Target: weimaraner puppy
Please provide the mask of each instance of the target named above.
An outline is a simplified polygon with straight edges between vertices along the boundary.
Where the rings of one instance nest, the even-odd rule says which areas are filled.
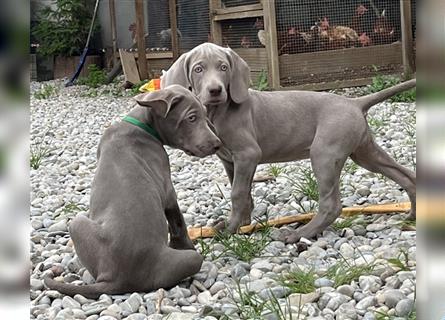
[[[202,157],[215,153],[222,143],[208,126],[205,108],[191,92],[176,84],[159,91],[139,95],[134,98],[140,106],[133,108],[123,121],[113,125],[105,131],[98,148],[98,164],[92,187],[90,206],[90,219],[80,215],[70,223],[70,233],[79,259],[96,280],[95,284],[78,286],[64,283],[47,278],[45,282],[48,287],[69,295],[80,294],[89,298],[97,298],[101,293],[114,294],[138,291],[149,291],[164,287],[169,287],[200,270],[203,258],[195,249],[187,233],[186,226],[178,206],[175,192],[171,181],[169,159],[163,145],[181,149],[191,155]],[[168,243],[168,226],[170,231],[170,243]]]
[[[320,196],[318,213],[312,221],[286,236],[285,240],[290,243],[297,242],[301,237],[312,238],[331,224],[340,215],[342,206],[340,200],[339,181],[341,170],[347,158],[351,157],[357,164],[371,171],[380,173],[390,178],[399,184],[407,191],[412,207],[411,217],[415,217],[416,190],[415,185],[415,173],[398,164],[382,149],[375,143],[366,120],[367,109],[399,92],[415,87],[415,80],[411,80],[374,94],[358,98],[349,98],[325,92],[289,91],[261,92],[249,89],[250,81],[248,64],[232,50],[210,43],[203,43],[180,57],[161,78],[161,87],[173,84],[179,84],[193,91],[207,108],[208,117],[215,127],[216,133],[223,143],[217,154],[224,166],[232,186],[232,211],[227,228],[231,232],[236,232],[239,227],[250,223],[253,204],[251,193],[251,185],[257,165],[263,163],[284,162],[310,158],[313,170],[317,180]]]

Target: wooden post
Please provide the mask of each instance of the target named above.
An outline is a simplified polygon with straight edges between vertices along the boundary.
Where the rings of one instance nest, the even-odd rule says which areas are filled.
[[[213,43],[220,45],[223,45],[222,37],[222,33],[221,26],[220,22],[214,20],[214,17],[216,13],[216,10],[221,8],[221,0],[209,0],[209,4],[210,26],[210,30]]]
[[[109,0],[110,19],[111,25],[111,35],[112,41],[113,65],[114,67],[117,63],[117,59],[116,55],[117,51],[117,41],[116,22],[115,2],[114,0]]]
[[[276,19],[275,4],[275,0],[263,0],[264,22],[264,27],[267,35],[266,40],[266,49],[268,57],[269,77],[269,86],[276,90],[280,88],[279,59],[278,56],[278,45],[277,38]]]
[[[169,6],[170,26],[171,34],[173,61],[175,61],[179,56],[179,44],[178,40],[177,23],[176,4],[176,0],[169,0]]]
[[[140,77],[143,80],[148,79],[147,61],[145,57],[145,50],[144,21],[144,7],[143,0],[135,0],[136,20],[137,44],[138,54],[138,65]]]
[[[404,79],[410,79],[414,71],[414,54],[412,30],[411,0],[400,0],[401,18],[402,44],[402,54],[404,73]]]

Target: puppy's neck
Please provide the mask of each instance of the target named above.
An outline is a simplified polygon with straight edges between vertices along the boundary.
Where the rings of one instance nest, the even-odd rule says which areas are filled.
[[[162,127],[157,120],[157,116],[152,113],[151,109],[146,107],[137,106],[131,110],[128,114],[129,116],[133,117],[146,124],[152,127],[157,132],[161,139],[161,143],[164,145],[168,145],[168,141],[167,137],[164,136],[162,132]]]
[[[214,123],[215,119],[219,117],[224,115],[229,106],[231,102],[230,100],[223,103],[216,105],[210,105],[206,106],[207,112],[207,117],[210,121],[210,122]]]

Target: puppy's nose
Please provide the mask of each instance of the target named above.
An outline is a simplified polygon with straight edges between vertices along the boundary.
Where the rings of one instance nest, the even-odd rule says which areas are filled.
[[[209,89],[209,92],[211,96],[219,96],[221,94],[222,90],[222,86],[218,85],[218,86],[213,87]]]

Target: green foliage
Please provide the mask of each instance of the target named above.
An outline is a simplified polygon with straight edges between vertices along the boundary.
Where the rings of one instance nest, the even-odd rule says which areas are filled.
[[[67,214],[68,213],[72,213],[80,211],[86,210],[85,206],[81,205],[83,204],[78,204],[74,202],[70,201],[65,206],[64,205],[63,212]]]
[[[35,92],[34,94],[34,98],[39,99],[47,99],[58,94],[59,90],[59,88],[55,86],[48,84],[44,84],[41,89]]]
[[[372,79],[372,83],[369,87],[369,93],[374,93],[395,85],[401,82],[400,78],[394,76],[384,75],[378,75]],[[390,98],[389,101],[394,102],[412,102],[416,101],[416,92],[415,88],[410,90],[400,93]]]
[[[312,267],[309,271],[304,271],[300,269],[290,272],[279,277],[278,280],[282,285],[288,287],[292,293],[310,293],[316,290],[314,283],[316,279],[316,275],[315,271]]]
[[[254,234],[231,234],[227,232],[219,232],[215,237],[215,242],[219,243],[223,245],[225,249],[223,254],[231,254],[235,256],[239,259],[244,261],[249,262],[254,258],[259,256],[264,249],[271,241],[270,235],[271,229],[264,225],[262,229],[258,232]]]
[[[32,169],[37,170],[40,166],[45,158],[50,154],[50,151],[48,146],[41,143],[36,145],[31,146],[30,151],[30,165]]]
[[[142,92],[139,91],[139,89],[140,87],[149,82],[149,80],[147,79],[133,85],[133,87],[129,90],[130,96],[134,96]]]
[[[286,304],[283,308],[279,301],[272,291],[269,292],[270,298],[265,300],[256,293],[247,291],[247,288],[243,289],[237,282],[236,293],[239,298],[235,298],[233,293],[231,293],[231,299],[236,306],[238,315],[241,319],[258,320],[268,319],[272,316],[273,319],[286,319],[293,320],[289,299],[286,299]],[[265,316],[269,314],[269,318]]]
[[[94,64],[90,64],[88,67],[88,74],[86,77],[82,77],[78,79],[77,84],[84,85],[86,85],[91,88],[97,88],[105,84],[107,79],[107,75],[105,71],[101,69],[100,69]]]
[[[356,216],[352,216],[350,217],[342,218],[338,218],[332,225],[333,229],[337,230],[337,231],[341,230],[345,228],[350,228],[354,225],[364,225],[368,224],[363,220],[358,218],[360,217]]]
[[[411,270],[409,266],[409,258],[407,250],[401,248],[399,256],[395,258],[392,258],[388,259],[388,262],[403,271],[407,271]]]
[[[67,56],[80,55],[85,45],[92,17],[92,13],[88,9],[86,0],[54,0],[54,7],[48,6],[38,12],[39,22],[32,31],[39,44],[38,53],[45,56],[58,55]],[[98,31],[98,24],[94,23],[93,31]]]
[[[309,199],[315,201],[319,201],[319,193],[316,179],[314,174],[311,168],[305,168],[303,167],[297,179],[295,179],[288,177],[295,192],[305,195]]]
[[[268,77],[267,72],[263,69],[262,69],[258,78],[257,84],[253,88],[259,91],[263,91],[268,89]]]
[[[349,284],[353,281],[357,281],[361,275],[369,275],[373,271],[375,266],[371,264],[359,265],[352,264],[348,262],[344,259],[343,259],[334,264],[329,267],[326,273],[326,277],[327,277],[334,281],[334,287],[338,287],[342,285]]]
[[[276,178],[281,174],[285,172],[286,171],[285,168],[279,165],[275,164],[269,164],[269,171],[268,169],[269,174]]]

